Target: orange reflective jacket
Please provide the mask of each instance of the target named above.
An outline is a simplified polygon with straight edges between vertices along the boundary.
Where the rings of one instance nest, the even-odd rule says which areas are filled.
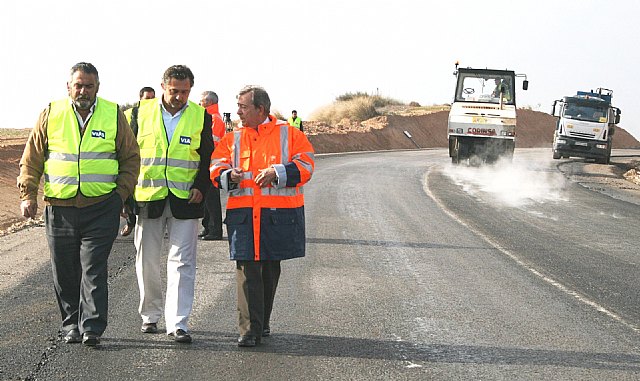
[[[214,143],[214,147],[216,146],[225,134],[226,130],[225,124],[219,112],[219,108],[218,104],[213,104],[206,107],[206,111],[212,116],[212,135]]]
[[[268,123],[261,124],[258,128],[241,127],[223,137],[212,155],[211,168],[211,178],[214,185],[228,192],[226,224],[231,248],[231,260],[261,260],[286,259],[304,256],[304,204],[303,187],[311,178],[315,166],[313,148],[304,133],[271,115]],[[272,166],[276,171],[278,181],[263,188],[258,187],[254,180],[261,170]],[[238,184],[229,182],[229,173],[233,167],[242,169],[245,178]]]

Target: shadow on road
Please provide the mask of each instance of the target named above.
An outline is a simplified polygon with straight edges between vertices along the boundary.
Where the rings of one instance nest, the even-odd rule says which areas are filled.
[[[264,339],[262,344],[254,348],[238,348],[235,343],[236,335],[220,332],[193,331],[195,342],[190,345],[180,345],[162,338],[157,341],[122,339],[105,339],[99,350],[106,351],[114,351],[136,349],[153,349],[164,350],[169,349],[200,350],[232,352],[240,351],[259,352],[290,356],[371,359],[431,363],[447,363],[489,365],[545,366],[555,366],[588,369],[631,371],[636,372],[640,371],[640,356],[635,354],[590,352],[550,349],[532,349],[526,348],[444,344],[429,344],[401,341],[279,333]]]

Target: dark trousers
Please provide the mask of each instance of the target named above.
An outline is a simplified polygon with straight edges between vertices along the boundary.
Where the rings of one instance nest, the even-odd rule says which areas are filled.
[[[205,233],[213,236],[222,237],[223,232],[222,225],[222,212],[220,196],[220,190],[212,185],[211,185],[205,197],[205,204],[204,217],[202,220],[202,226],[204,227]]]
[[[114,241],[118,233],[120,213],[122,202],[120,196],[114,193],[111,197],[99,203],[85,208],[50,206],[46,207],[44,214],[47,237],[50,249],[54,286],[57,299],[62,318],[62,328],[64,332],[77,328],[81,332],[92,331],[101,335],[106,328],[108,307],[107,262]]]
[[[239,320],[239,329],[240,335],[252,335],[261,338],[263,329],[270,326],[270,318],[276,291],[281,271],[280,261],[236,261],[237,296],[238,300],[237,305]]]

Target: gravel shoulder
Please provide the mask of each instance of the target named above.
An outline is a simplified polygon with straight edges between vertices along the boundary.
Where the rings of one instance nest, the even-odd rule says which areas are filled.
[[[608,196],[638,205],[640,205],[640,185],[625,179],[622,175],[633,168],[637,168],[640,161],[640,150],[614,150],[612,154],[610,165],[597,164],[592,162],[577,158],[557,161],[557,167],[568,179],[581,185],[588,189],[599,192]]]

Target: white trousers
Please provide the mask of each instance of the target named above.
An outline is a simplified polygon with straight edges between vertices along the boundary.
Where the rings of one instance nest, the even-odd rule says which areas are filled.
[[[163,255],[162,250],[165,228],[169,233],[169,249],[166,269],[167,273],[166,298],[164,312],[167,334],[175,332],[178,328],[188,332],[188,318],[192,310],[195,284],[198,219],[177,219],[172,216],[168,201],[161,218],[154,219],[137,217],[134,239],[137,252],[136,261],[136,270],[140,295],[139,312],[144,323],[157,323],[162,315],[162,285],[161,272]]]

